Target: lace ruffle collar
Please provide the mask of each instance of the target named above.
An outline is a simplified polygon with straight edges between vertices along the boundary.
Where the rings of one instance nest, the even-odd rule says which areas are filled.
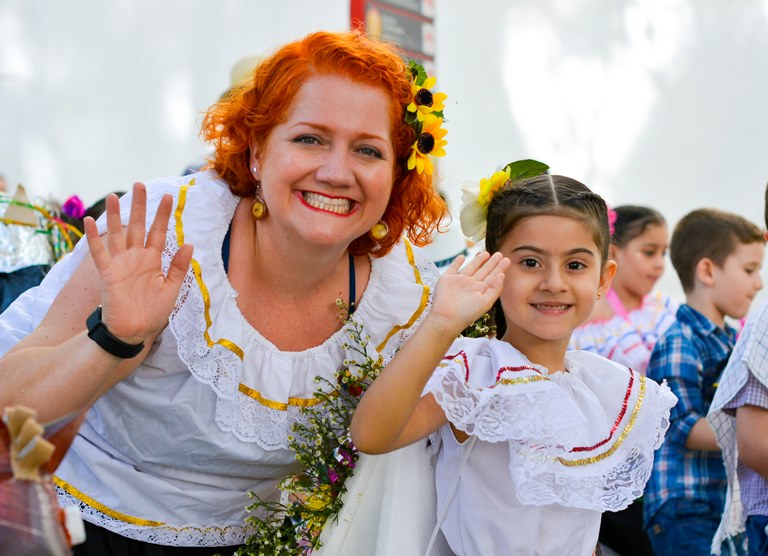
[[[185,242],[195,245],[193,261],[170,319],[170,329],[177,340],[179,356],[196,379],[210,386],[217,396],[216,421],[223,430],[231,431],[242,440],[255,442],[266,449],[286,448],[291,425],[300,407],[316,403],[313,395],[317,388],[316,376],[332,380],[336,370],[348,356],[343,347],[349,339],[343,328],[320,345],[301,352],[282,352],[248,324],[236,305],[237,294],[228,281],[221,257],[221,244],[239,199],[231,194],[226,185],[209,172],[194,175],[190,181],[173,190],[177,197],[169,234],[169,248],[164,256],[164,264],[168,265],[176,248]],[[387,361],[426,314],[436,274],[423,253],[403,240],[385,257],[372,260],[371,276],[354,316],[371,340],[371,344]]]

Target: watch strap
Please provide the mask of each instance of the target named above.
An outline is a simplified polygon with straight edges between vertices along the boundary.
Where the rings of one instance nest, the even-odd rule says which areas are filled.
[[[86,323],[88,331],[88,336],[103,349],[115,357],[126,359],[132,358],[139,354],[144,348],[144,343],[135,344],[131,344],[124,342],[112,334],[102,320],[102,308],[100,304],[96,309],[87,319]]]

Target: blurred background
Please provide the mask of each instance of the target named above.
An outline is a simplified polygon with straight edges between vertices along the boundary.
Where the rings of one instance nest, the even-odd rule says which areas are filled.
[[[535,158],[549,164],[554,172],[580,179],[614,204],[646,204],[661,210],[672,227],[684,213],[706,205],[736,212],[763,227],[763,196],[768,176],[768,0],[547,0],[527,1],[499,0],[401,0],[386,2],[354,0],[227,0],[191,2],[187,0],[0,0],[0,169],[10,194],[20,182],[31,197],[62,200],[77,193],[87,206],[110,191],[129,189],[134,181],[178,174],[205,157],[207,150],[197,136],[202,114],[231,84],[233,66],[243,58],[265,54],[282,43],[320,29],[349,30],[353,16],[364,18],[385,35],[396,35],[435,70],[438,90],[447,92],[448,155],[439,162],[440,185],[457,215],[462,182],[487,176],[514,159]],[[670,264],[658,287],[681,300],[682,292]]]

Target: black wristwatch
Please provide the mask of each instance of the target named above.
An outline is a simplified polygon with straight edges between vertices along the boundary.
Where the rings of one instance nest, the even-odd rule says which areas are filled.
[[[144,343],[135,344],[131,344],[124,342],[113,335],[102,321],[102,307],[98,306],[94,312],[88,317],[86,322],[88,331],[88,336],[103,349],[115,357],[126,359],[132,358],[139,354],[144,348]]]

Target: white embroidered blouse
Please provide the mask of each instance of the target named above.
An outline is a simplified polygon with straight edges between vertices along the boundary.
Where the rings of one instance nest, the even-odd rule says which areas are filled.
[[[147,183],[149,223],[164,192],[174,195],[174,206],[163,256],[164,269],[182,243],[194,244],[193,261],[167,326],[137,370],[100,398],[88,412],[84,424],[55,477],[61,503],[79,505],[86,520],[130,538],[161,544],[184,546],[221,546],[242,543],[249,533],[244,522],[249,490],[264,498],[276,498],[276,482],[296,469],[294,454],[286,447],[291,425],[300,407],[315,403],[316,375],[331,380],[347,355],[343,346],[350,338],[342,329],[318,346],[301,352],[281,352],[247,323],[235,304],[237,294],[226,277],[221,254],[222,242],[239,200],[212,171]],[[427,257],[404,240],[385,257],[373,259],[369,282],[354,315],[386,362],[426,314],[438,273]],[[40,286],[25,293],[0,317],[0,355],[38,325],[53,299],[83,258],[88,246],[83,240],[72,253],[52,269]],[[130,193],[121,199],[121,216],[126,224],[130,207]]]
[[[424,391],[432,393],[452,424],[472,436],[460,444],[447,424],[431,437],[437,454],[436,475],[438,512],[448,504],[441,529],[456,555],[494,554],[579,556],[592,554],[597,544],[601,512],[622,510],[641,494],[652,470],[653,452],[660,446],[669,423],[669,410],[677,401],[669,388],[595,354],[577,351],[566,353],[567,372],[548,373],[547,369],[533,364],[508,343],[492,339],[458,339],[428,383]],[[471,448],[472,437],[478,438]]]

